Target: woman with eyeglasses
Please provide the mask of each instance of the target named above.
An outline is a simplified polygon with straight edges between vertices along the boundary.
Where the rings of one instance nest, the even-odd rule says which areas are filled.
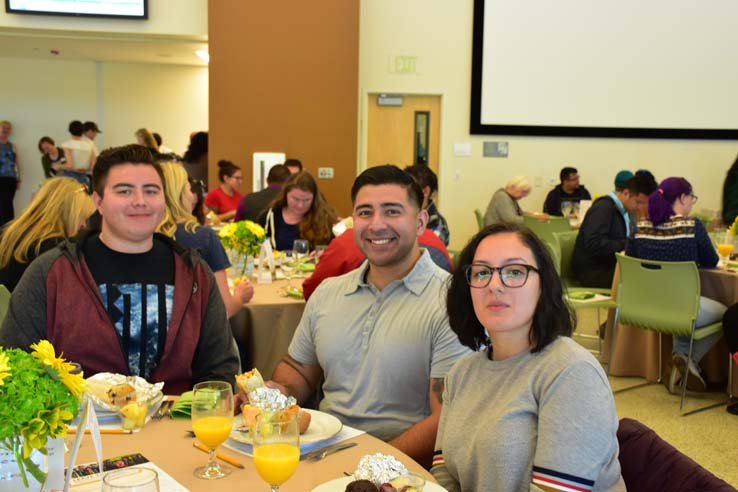
[[[205,206],[209,208],[213,213],[217,214],[218,221],[229,221],[233,219],[235,215],[237,207],[242,198],[242,194],[239,192],[243,179],[242,171],[230,161],[226,160],[222,160],[218,162],[219,169],[218,174],[220,182],[219,186],[211,190],[205,197]]]
[[[472,238],[460,255],[460,268],[451,276],[447,300],[449,322],[461,342],[478,352],[460,360],[447,375],[431,473],[446,490],[467,492],[539,490],[625,491],[618,460],[617,419],[612,393],[606,375],[594,357],[570,338],[575,319],[563,298],[562,284],[544,244],[527,228],[513,223],[498,223],[484,229]]]
[[[308,171],[301,171],[290,176],[268,209],[259,217],[258,222],[264,226],[273,248],[280,251],[291,250],[295,239],[307,239],[312,246],[329,243],[332,238],[332,226],[337,222],[337,212],[326,200],[319,190],[316,181]]]
[[[661,261],[694,261],[700,268],[714,268],[718,262],[718,256],[704,226],[699,219],[689,216],[697,197],[693,192],[691,184],[683,177],[671,177],[662,181],[657,190],[648,197],[648,219],[639,221],[633,238],[626,247],[626,254],[633,257]],[[674,337],[671,369],[669,379],[663,379],[670,393],[674,393],[683,377],[687,373],[687,388],[693,391],[705,391],[706,385],[699,367],[699,362],[722,335],[717,333],[693,342],[692,358],[688,358],[690,337]],[[700,297],[699,310],[695,324],[697,328],[720,321],[727,307],[721,303],[705,297]]]

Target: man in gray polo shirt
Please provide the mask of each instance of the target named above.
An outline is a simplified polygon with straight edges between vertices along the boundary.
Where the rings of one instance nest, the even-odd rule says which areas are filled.
[[[417,239],[426,226],[428,215],[422,208],[422,192],[410,176],[395,166],[386,165],[367,169],[356,179],[352,188],[354,239],[367,259],[358,269],[341,276],[324,280],[311,297],[285,357],[274,371],[273,380],[267,383],[304,402],[313,394],[323,377],[324,398],[320,404],[320,410],[333,414],[344,423],[361,429],[392,444],[420,463],[430,464],[441,408],[443,378],[456,360],[469,352],[450,329],[444,305],[447,273],[433,263],[427,251],[419,249]]]

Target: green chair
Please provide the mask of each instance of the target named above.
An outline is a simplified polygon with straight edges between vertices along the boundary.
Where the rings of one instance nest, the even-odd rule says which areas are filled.
[[[600,315],[600,309],[612,309],[616,307],[615,301],[611,296],[610,289],[583,286],[572,277],[571,262],[578,231],[574,230],[552,233],[559,263],[558,270],[565,287],[566,302],[575,310],[586,309],[596,309],[598,328],[601,324]],[[601,353],[601,339],[599,335],[577,334],[580,338],[597,340],[598,346],[598,353]]]
[[[7,312],[8,307],[11,295],[5,285],[0,284],[0,322],[1,324]]]
[[[479,209],[475,209],[474,212],[478,227],[478,230],[481,231],[484,227],[484,216],[481,210]]]
[[[552,245],[556,243],[552,233],[561,232],[567,232],[572,230],[569,219],[561,217],[551,217],[543,223],[535,217],[524,215],[523,218],[523,224],[537,235],[544,242]]]
[[[615,321],[615,329],[611,342],[611,355],[617,333],[618,322],[645,329],[659,332],[659,377],[663,371],[661,352],[661,335],[690,336],[690,347],[688,357],[691,358],[694,341],[722,331],[722,321],[696,329],[695,324],[699,307],[700,293],[700,276],[695,262],[677,262],[655,261],[633,258],[618,252],[616,257],[620,273]],[[683,411],[686,397],[686,387],[687,377],[682,377],[681,388],[680,415],[686,415],[724,404],[724,402],[709,405],[686,412]],[[728,394],[732,387],[732,371],[729,371]]]

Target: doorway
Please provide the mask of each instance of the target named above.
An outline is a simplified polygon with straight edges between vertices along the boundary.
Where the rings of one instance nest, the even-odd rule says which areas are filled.
[[[367,117],[367,168],[390,163],[402,168],[415,163],[426,163],[438,176],[439,162],[440,118],[440,96],[412,95],[391,96],[386,98],[379,94],[369,94]],[[383,100],[390,99],[391,105],[380,104],[380,96]]]

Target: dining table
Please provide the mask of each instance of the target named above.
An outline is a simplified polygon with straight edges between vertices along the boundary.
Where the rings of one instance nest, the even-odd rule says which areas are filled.
[[[151,420],[138,432],[122,435],[102,434],[103,459],[140,453],[190,491],[203,491],[212,492],[241,490],[253,492],[268,491],[269,487],[259,476],[254,466],[253,459],[245,454],[220,446],[216,452],[243,465],[242,469],[218,460],[219,464],[230,469],[232,474],[217,480],[205,480],[194,477],[195,468],[205,465],[208,455],[192,445],[196,439],[187,432],[192,428],[190,419],[164,419]],[[409,471],[419,474],[428,481],[435,482],[427,470],[396,448],[368,434],[361,434],[345,442],[356,442],[356,446],[329,455],[318,461],[301,461],[292,477],[280,488],[280,492],[306,492],[323,483],[344,477],[344,472],[352,473],[363,455],[378,453],[389,454],[404,464]],[[85,435],[75,465],[94,462],[96,458],[91,435]]]
[[[285,288],[288,284],[287,279],[278,279],[270,283],[261,284],[254,282],[254,295],[250,302],[243,305],[242,309],[230,319],[230,325],[238,346],[243,370],[248,370],[254,367],[258,369],[265,380],[270,379],[275,368],[285,354],[304,311],[305,300],[285,295]],[[293,287],[302,287],[303,278],[293,278],[290,282]]]
[[[609,311],[602,361],[609,364],[609,373],[615,376],[633,376],[642,377],[651,382],[659,381],[659,335],[656,331],[646,330],[619,323],[612,357],[609,353],[610,342],[613,331],[614,310]],[[730,306],[738,302],[738,272],[724,269],[699,269],[701,295]],[[732,370],[732,394],[738,394],[738,369],[735,364],[729,364],[728,349],[725,341],[722,337],[717,344],[709,351],[700,363],[705,381],[709,384],[725,386],[728,376],[728,371]],[[672,345],[671,336],[661,336],[662,379],[668,378]],[[616,272],[613,284],[613,297],[617,296],[618,273]]]

